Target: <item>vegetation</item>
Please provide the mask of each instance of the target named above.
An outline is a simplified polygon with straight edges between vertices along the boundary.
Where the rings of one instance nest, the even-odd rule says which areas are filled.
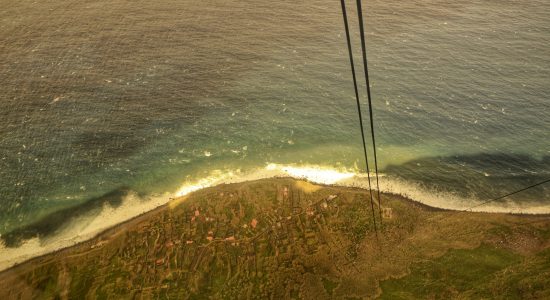
[[[483,245],[475,249],[469,250],[452,250],[442,257],[413,266],[410,274],[400,279],[385,281],[381,285],[383,291],[382,298],[388,299],[450,298],[464,293],[487,294],[486,285],[500,271],[510,266],[521,262],[521,257],[509,251]]]
[[[23,264],[0,274],[0,299],[86,299],[131,299],[135,298],[186,299],[359,299],[380,297],[385,299],[452,298],[548,298],[550,294],[550,221],[542,221],[535,218],[499,214],[459,213],[433,209],[394,195],[384,195],[385,218],[380,221],[377,208],[375,213],[380,229],[377,239],[372,222],[372,213],[367,191],[355,189],[317,186],[289,179],[272,179],[238,184],[225,185],[196,192],[184,201],[178,200],[172,204],[110,230],[93,240]]]

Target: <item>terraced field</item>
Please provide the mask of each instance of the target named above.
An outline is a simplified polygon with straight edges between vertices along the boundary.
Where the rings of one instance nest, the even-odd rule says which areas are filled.
[[[0,274],[0,298],[7,299],[330,299],[362,299],[379,297],[385,299],[456,298],[547,299],[550,295],[550,221],[547,216],[524,216],[444,211],[427,207],[395,195],[383,195],[383,218],[375,206],[378,236],[374,230],[368,194],[365,190],[315,185],[290,179],[270,179],[238,184],[224,185],[199,191],[185,198],[175,199],[168,205],[110,230],[91,241],[25,263]]]

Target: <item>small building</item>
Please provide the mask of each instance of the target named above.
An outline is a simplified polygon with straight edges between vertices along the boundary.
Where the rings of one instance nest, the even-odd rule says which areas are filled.
[[[392,208],[388,207],[383,207],[382,210],[382,217],[385,219],[392,219],[393,217],[393,213]]]

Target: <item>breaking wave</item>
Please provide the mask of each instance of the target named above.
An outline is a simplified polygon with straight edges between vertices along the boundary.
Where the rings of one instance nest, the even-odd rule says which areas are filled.
[[[116,206],[107,201],[102,203],[100,211],[92,214],[81,214],[72,218],[53,233],[26,238],[16,245],[9,245],[3,235],[0,247],[0,271],[32,258],[56,251],[90,239],[107,229],[136,217],[168,203],[175,198],[183,201],[186,195],[198,190],[222,184],[235,183],[275,177],[288,177],[307,180],[314,183],[347,187],[368,188],[367,176],[345,168],[337,169],[331,167],[315,165],[300,166],[296,165],[268,164],[264,167],[248,173],[237,170],[217,170],[212,172],[210,176],[194,181],[185,182],[174,192],[145,196],[141,196],[134,192],[129,191],[123,195]],[[380,178],[380,191],[388,193],[398,194],[418,202],[434,207],[455,210],[464,210],[481,203],[481,200],[465,198],[451,193],[429,190],[418,184],[411,183],[404,180],[381,174]],[[522,203],[514,201],[491,203],[472,209],[472,211],[502,213],[550,214],[550,204]]]

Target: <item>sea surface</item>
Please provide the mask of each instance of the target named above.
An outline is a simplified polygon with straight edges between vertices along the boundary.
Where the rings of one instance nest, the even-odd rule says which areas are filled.
[[[60,1],[0,1],[0,229],[5,257],[27,244],[26,258],[85,238],[100,229],[157,206],[174,197],[208,185],[276,175],[302,177],[318,182],[367,186],[362,147],[340,4],[339,0],[281,1],[256,0]],[[550,178],[550,1],[522,1],[483,0],[423,1],[372,0],[363,2],[381,189],[440,207],[463,209]],[[543,185],[487,205],[492,211],[550,213],[550,185]],[[355,4],[347,1],[364,116],[368,117]]]

